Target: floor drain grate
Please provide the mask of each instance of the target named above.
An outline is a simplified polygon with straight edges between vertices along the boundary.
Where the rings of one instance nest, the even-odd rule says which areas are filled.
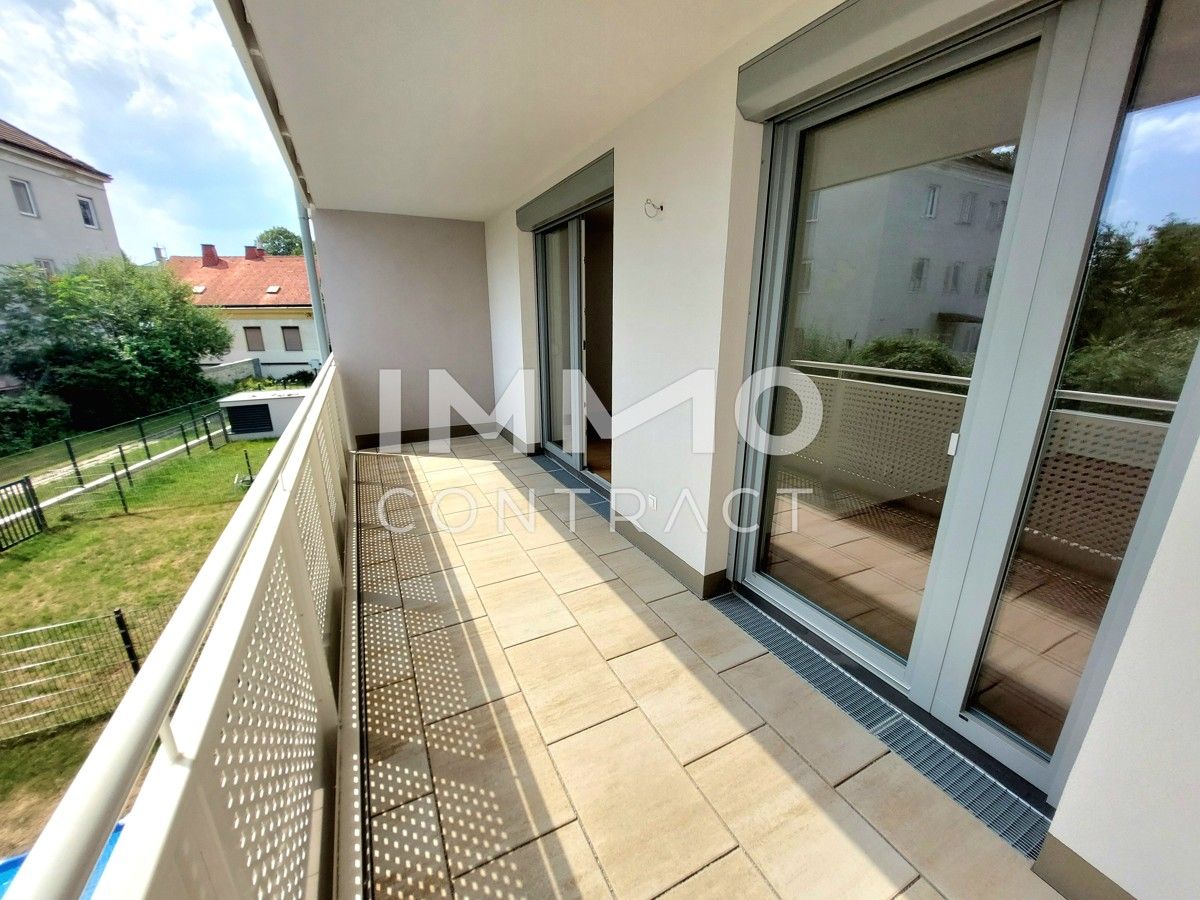
[[[932,781],[935,785],[1025,856],[1035,860],[1050,825],[1048,818],[998,781],[775,620],[742,598],[731,595],[713,600],[713,605],[814,687]]]

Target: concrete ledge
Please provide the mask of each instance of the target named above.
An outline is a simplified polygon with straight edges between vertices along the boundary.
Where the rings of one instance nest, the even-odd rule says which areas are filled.
[[[615,531],[625,538],[683,584],[690,592],[706,599],[728,591],[728,584],[725,569],[705,575],[690,566],[659,542],[640,529],[632,521],[617,519],[615,523]]]
[[[1133,895],[1115,883],[1086,860],[1049,833],[1046,838],[1038,858],[1033,867],[1033,872],[1069,900],[1133,900]]]

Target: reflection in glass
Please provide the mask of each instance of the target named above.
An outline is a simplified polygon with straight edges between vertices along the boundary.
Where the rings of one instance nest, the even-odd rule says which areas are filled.
[[[547,380],[549,393],[547,441],[562,448],[566,412],[563,400],[563,371],[571,367],[570,294],[570,245],[568,227],[563,225],[542,235],[545,284],[546,326],[547,330],[546,343],[548,353]]]
[[[797,454],[769,458],[760,569],[902,659],[909,653],[951,466],[948,447],[960,424],[992,281],[1036,50],[1029,46],[805,133],[791,270],[784,306],[780,361],[811,376],[822,396],[825,414],[815,441]],[[775,394],[770,431],[783,435],[796,425],[801,409],[793,392]]]
[[[1093,245],[1073,333],[1053,399],[1017,542],[1012,554],[972,691],[970,703],[1048,754],[1053,752],[1104,613],[1196,346],[1200,321],[1200,109],[1194,44],[1183,46],[1178,36],[1196,33],[1169,25],[1187,4],[1167,2],[1163,8],[1132,110],[1127,115],[1119,152]]]

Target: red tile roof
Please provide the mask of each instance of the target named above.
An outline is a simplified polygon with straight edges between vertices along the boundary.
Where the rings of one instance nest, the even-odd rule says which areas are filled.
[[[221,257],[216,267],[202,267],[202,257],[171,256],[163,264],[184,281],[195,286],[205,286],[203,293],[193,293],[194,304],[202,306],[251,307],[311,307],[304,256],[267,256],[261,259],[249,260],[242,257]],[[279,289],[278,293],[267,293],[267,287],[277,285]]]
[[[3,120],[0,120],[0,144],[13,146],[108,181],[112,180],[111,176],[39,139]]]

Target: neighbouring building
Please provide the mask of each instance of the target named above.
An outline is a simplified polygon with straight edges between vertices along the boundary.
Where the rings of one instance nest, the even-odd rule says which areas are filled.
[[[111,176],[0,119],[0,178],[4,183],[0,193],[0,265],[35,263],[51,275],[80,259],[116,256],[121,252],[105,188],[112,180]]]
[[[305,261],[302,256],[271,256],[255,246],[246,246],[241,257],[220,257],[214,245],[204,244],[198,257],[170,256],[162,263],[191,286],[195,305],[215,308],[228,324],[232,341],[230,351],[222,357],[204,361],[207,366],[254,358],[258,359],[264,375],[278,378],[297,371],[312,369],[318,354]]]

